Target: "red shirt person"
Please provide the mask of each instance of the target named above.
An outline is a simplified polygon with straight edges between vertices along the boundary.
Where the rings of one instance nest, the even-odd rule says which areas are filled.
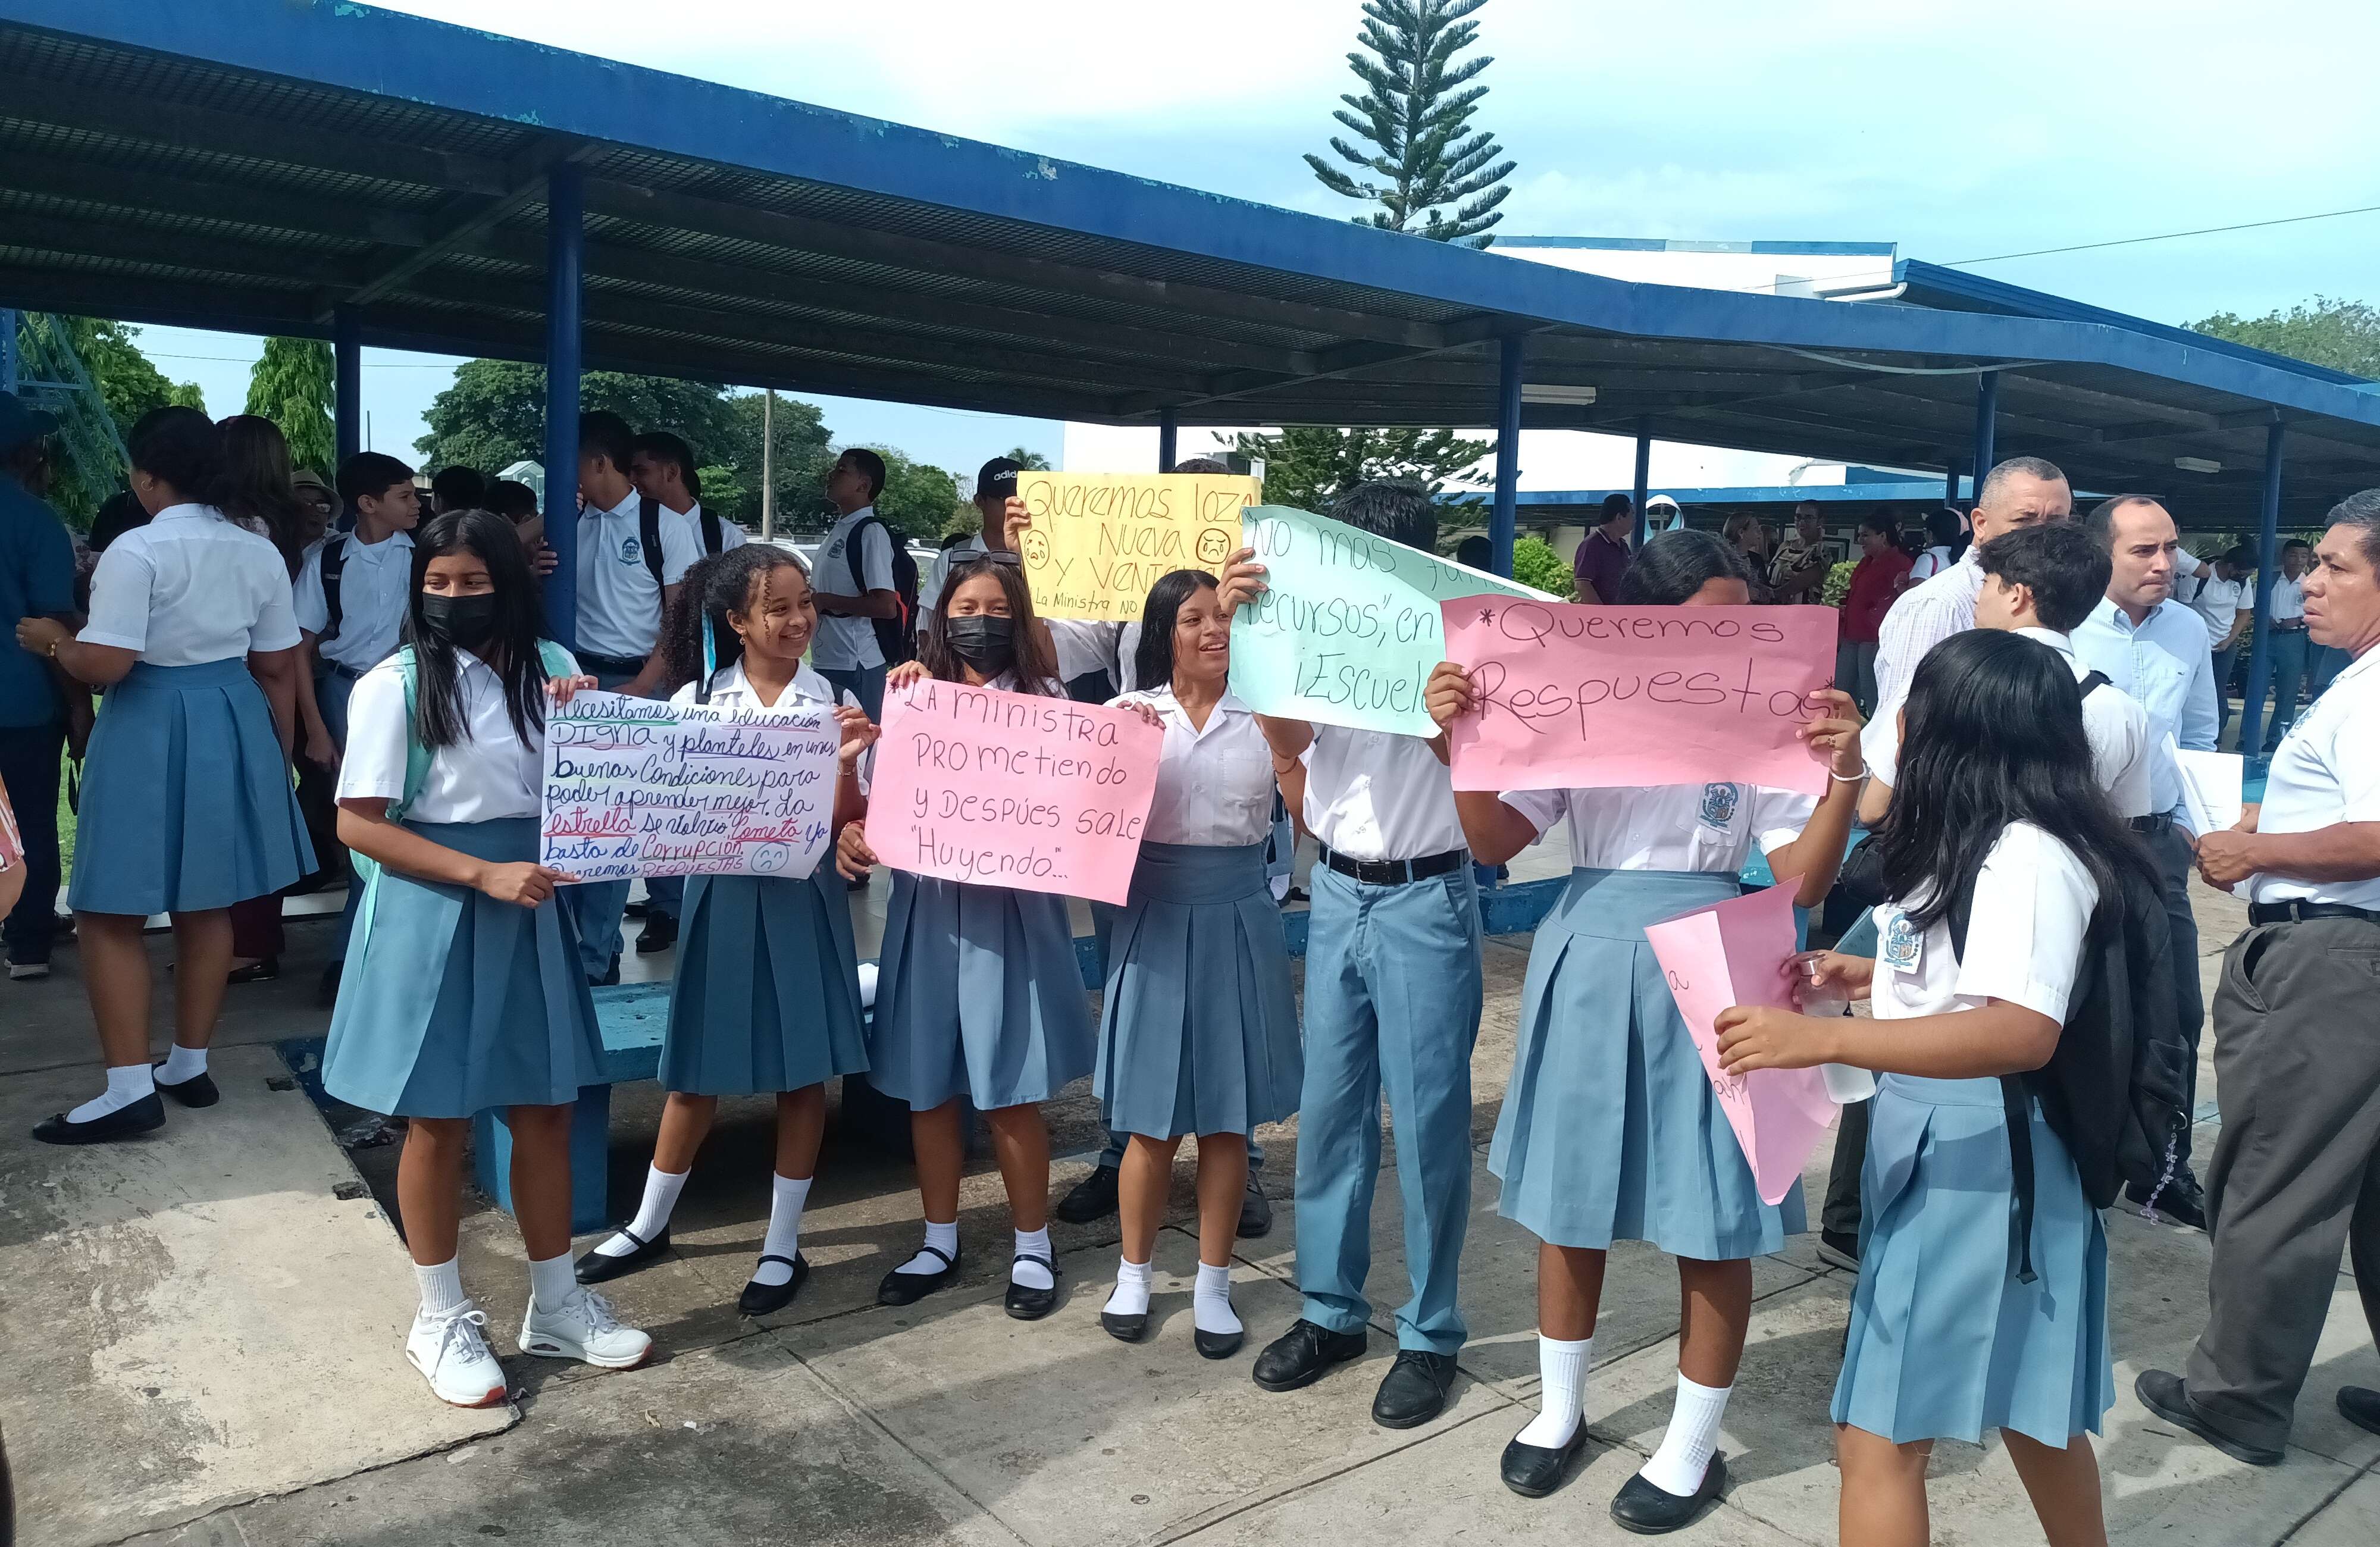
[[[1863,555],[1855,566],[1841,611],[1836,686],[1852,694],[1865,714],[1874,713],[1876,693],[1875,665],[1881,626],[1912,566],[1912,559],[1895,542],[1895,522],[1889,514],[1878,510],[1861,520],[1856,538]]]

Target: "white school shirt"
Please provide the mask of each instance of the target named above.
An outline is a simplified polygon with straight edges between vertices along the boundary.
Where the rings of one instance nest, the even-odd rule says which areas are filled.
[[[677,584],[691,565],[703,555],[699,541],[686,522],[662,508],[657,525],[662,552],[662,578],[657,585],[641,546],[640,495],[631,489],[619,505],[607,510],[590,506],[579,515],[577,529],[577,624],[579,647],[592,654],[643,662],[652,652],[659,631],[663,601],[662,588]]]
[[[2260,834],[2309,833],[2343,822],[2380,822],[2380,650],[2370,651],[2343,669],[2292,724],[2272,761],[2258,824]],[[2352,881],[2313,882],[2261,871],[2250,878],[2250,900],[2260,903],[2303,899],[2380,910],[2380,876]]]
[[[709,550],[704,546],[701,524],[702,508],[698,499],[684,513],[672,513],[663,506],[664,519],[674,516],[686,529],[694,552],[698,558],[707,555]],[[722,518],[717,520],[721,534],[721,553],[725,554],[744,545],[749,539],[748,533],[735,522]]]
[[[854,529],[876,514],[871,505],[843,517],[818,548],[812,572],[813,588],[820,592],[856,598],[872,590],[893,590],[892,540],[885,525],[871,525],[859,541],[856,575],[851,552]],[[874,630],[874,618],[828,615],[821,610],[811,647],[811,662],[820,670],[853,670],[884,665],[884,659]]]
[[[1410,860],[1465,848],[1466,843],[1454,802],[1450,772],[1426,738],[1331,725],[1317,725],[1303,757],[1307,774],[1303,813],[1308,830],[1329,848],[1357,860]]]
[[[1900,594],[1881,624],[1875,669],[1876,711],[1863,735],[1863,753],[1873,765],[1886,744],[1880,727],[1891,725],[1905,700],[1917,665],[1926,652],[1942,640],[1973,627],[1976,606],[1985,577],[1972,545],[1956,564]]]
[[[1871,1013],[1878,1019],[1912,1018],[1985,1007],[1993,999],[2016,1004],[2064,1024],[2097,893],[2095,883],[2072,850],[2029,822],[2016,822],[2004,829],[1979,870],[1963,955],[1953,950],[1947,916],[1919,932],[1898,903],[1874,908],[1878,941],[1871,994]]]
[[[1712,783],[1645,787],[1560,789],[1504,792],[1501,800],[1528,819],[1541,837],[1556,822],[1568,817],[1573,868],[1738,873],[1757,847],[1764,856],[1796,840],[1817,808],[1818,798],[1792,791],[1736,784]]]
[[[292,648],[300,642],[286,563],[272,542],[237,526],[212,506],[186,503],[162,510],[147,524],[121,534],[102,554],[91,579],[90,614],[79,641],[133,651],[143,664],[165,667],[199,664]]]
[[[773,704],[764,702],[747,676],[740,659],[720,669],[712,677],[708,700],[697,700],[697,684],[689,682],[678,688],[668,700],[674,705],[690,705],[704,701],[712,708],[762,711],[835,707],[842,701],[856,706],[856,698],[845,692],[839,699],[832,684],[807,664],[799,666],[785,690]]]
[[[2119,815],[2127,819],[2152,814],[2150,732],[2146,711],[2111,681],[2082,699],[2082,719],[2092,752],[2095,779]],[[1883,726],[1879,752],[1868,764],[1871,774],[1888,787],[1898,786],[1899,726],[1897,718]],[[2050,629],[2027,627],[2013,632],[2048,646],[2058,653],[2080,684],[2094,669],[2077,659],[2070,636]]]
[[[2203,621],[2186,606],[2168,599],[2137,624],[2111,601],[2103,600],[2071,636],[2075,653],[2085,664],[2105,674],[2114,687],[2131,696],[2147,713],[2150,742],[2150,811],[2183,815],[2179,765],[2165,749],[2169,740],[2180,749],[2215,750],[2219,725],[2212,657],[2206,647]]]
[[[2247,591],[2245,584],[2240,579],[2226,580],[2215,576],[2210,567],[2187,605],[2206,624],[2210,648],[2218,647],[2231,629]]]
[[[542,787],[542,725],[525,740],[515,732],[497,674],[476,655],[456,650],[463,721],[468,735],[452,746],[434,749],[421,791],[406,815],[411,820],[440,824],[539,816]],[[403,798],[407,763],[407,729],[403,676],[397,662],[390,658],[374,666],[357,683],[349,705],[348,736],[336,792],[338,799]]]
[[[2277,574],[2273,586],[2270,603],[2270,619],[2276,623],[2303,623],[2304,608],[2301,581]]]
[[[1264,842],[1269,834],[1275,785],[1269,747],[1257,725],[1252,710],[1228,690],[1215,705],[1203,729],[1195,726],[1169,687],[1111,700],[1111,708],[1147,702],[1164,722],[1164,737],[1145,836],[1151,842],[1204,847],[1247,847]]]
[[[294,610],[298,627],[316,637],[320,657],[357,672],[367,671],[395,652],[401,625],[407,614],[414,543],[411,533],[399,530],[375,544],[364,545],[355,532],[334,533],[310,550],[294,589]],[[345,543],[341,579],[341,621],[336,636],[322,638],[330,625],[327,598],[322,573],[322,554],[332,542]]]
[[[1932,578],[1951,566],[1953,563],[1951,547],[1945,545],[1936,545],[1927,548],[1913,559],[1911,574],[1911,584]]]

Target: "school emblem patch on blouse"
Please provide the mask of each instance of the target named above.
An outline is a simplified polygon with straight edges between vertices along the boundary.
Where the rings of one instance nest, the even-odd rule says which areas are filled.
[[[1737,810],[1740,798],[1739,786],[1730,783],[1711,783],[1706,785],[1702,798],[1699,815],[1701,822],[1717,827],[1725,827],[1730,823]]]
[[[633,565],[638,562],[641,556],[639,542],[638,539],[631,537],[623,540],[619,560],[625,565]]]
[[[1897,971],[1909,972],[1915,970],[1921,956],[1923,935],[1904,914],[1895,910],[1890,916],[1888,924],[1880,936],[1880,953],[1887,965]]]

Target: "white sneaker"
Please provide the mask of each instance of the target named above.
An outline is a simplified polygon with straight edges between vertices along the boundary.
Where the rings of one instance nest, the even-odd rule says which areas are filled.
[[[408,1362],[426,1378],[434,1395],[446,1403],[464,1407],[485,1407],[502,1405],[508,1397],[506,1379],[485,1337],[486,1316],[467,1299],[458,1309],[443,1313],[418,1312],[406,1346]]]
[[[602,1369],[625,1370],[639,1366],[650,1357],[653,1343],[649,1334],[619,1324],[607,1297],[581,1285],[553,1312],[540,1311],[532,1297],[526,1313],[518,1343],[523,1353],[545,1357],[576,1358]]]
[[[48,961],[34,963],[9,963],[7,974],[10,980],[17,981],[45,979],[50,975],[51,968]]]

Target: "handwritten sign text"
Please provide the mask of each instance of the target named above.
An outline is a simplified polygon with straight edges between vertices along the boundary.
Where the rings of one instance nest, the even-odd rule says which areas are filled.
[[[1018,493],[1033,523],[1020,540],[1020,552],[1037,611],[1046,617],[1136,623],[1150,589],[1166,572],[1196,567],[1216,574],[1240,542],[1242,509],[1261,497],[1256,479],[1235,475],[1172,474],[1137,476],[1072,474],[1029,471],[1018,475]]]

